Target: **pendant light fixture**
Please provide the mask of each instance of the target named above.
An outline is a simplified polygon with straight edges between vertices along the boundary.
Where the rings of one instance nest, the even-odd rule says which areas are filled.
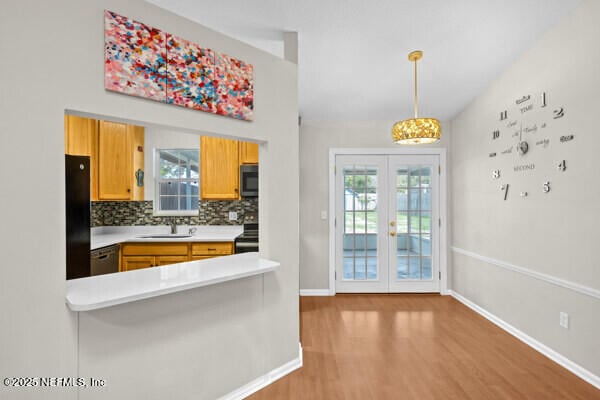
[[[400,144],[428,144],[437,142],[440,138],[441,132],[439,121],[434,118],[418,118],[417,75],[417,61],[422,58],[423,52],[418,50],[409,53],[408,60],[414,63],[414,118],[404,120],[395,123],[392,129],[392,137],[395,143]]]

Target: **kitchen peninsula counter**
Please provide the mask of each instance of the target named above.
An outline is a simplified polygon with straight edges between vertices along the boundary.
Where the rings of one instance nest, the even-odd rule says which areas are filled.
[[[262,274],[276,270],[280,266],[278,262],[261,258],[257,253],[244,253],[234,255],[157,267],[69,280],[67,284],[66,304],[73,311],[89,311],[182,291]]]

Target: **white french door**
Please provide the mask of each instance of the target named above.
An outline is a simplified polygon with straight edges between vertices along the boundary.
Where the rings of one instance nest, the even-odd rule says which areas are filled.
[[[337,155],[335,172],[336,234],[336,292],[440,292],[439,267],[439,155]]]

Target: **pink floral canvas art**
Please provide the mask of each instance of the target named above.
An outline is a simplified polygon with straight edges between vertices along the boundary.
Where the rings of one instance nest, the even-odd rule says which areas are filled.
[[[166,98],[166,33],[139,22],[130,19],[110,11],[105,10],[105,88],[109,90],[159,101],[165,102]]]
[[[105,17],[105,89],[112,91],[137,96],[243,120],[252,121],[254,108],[253,66],[235,58],[202,47],[192,42],[106,10]]]
[[[252,65],[223,54],[215,53],[215,81],[217,99],[216,110],[217,114],[245,120],[253,120],[253,98],[254,94],[253,81],[253,67]]]
[[[214,54],[212,50],[203,48],[193,42],[168,34],[167,39],[167,103],[214,113],[216,109],[214,79]]]

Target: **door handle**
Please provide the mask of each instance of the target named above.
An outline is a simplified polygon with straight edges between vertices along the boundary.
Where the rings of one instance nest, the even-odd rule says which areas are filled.
[[[396,232],[394,231],[390,231],[390,236],[394,237],[396,234]]]
[[[397,224],[396,223],[395,221],[390,221],[390,226],[393,227]]]

